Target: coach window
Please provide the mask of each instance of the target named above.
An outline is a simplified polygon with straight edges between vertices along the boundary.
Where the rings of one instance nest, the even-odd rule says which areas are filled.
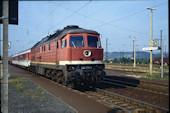
[[[66,40],[62,40],[62,48],[66,47],[67,43],[67,41]]]
[[[50,47],[50,43],[49,46],[49,51],[51,48]]]

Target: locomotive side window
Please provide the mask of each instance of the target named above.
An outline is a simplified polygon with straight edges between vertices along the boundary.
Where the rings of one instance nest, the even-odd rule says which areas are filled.
[[[71,36],[70,39],[70,46],[73,47],[79,47],[84,46],[84,43],[83,36]]]
[[[44,47],[44,52],[45,50],[45,45]]]
[[[98,38],[99,37],[93,36],[87,36],[88,42],[88,46],[91,47],[99,47],[100,45]]]
[[[59,48],[59,45],[57,41],[57,48]]]
[[[67,41],[66,40],[62,40],[62,48],[66,47],[67,43]]]
[[[38,53],[40,53],[40,46],[37,50]]]
[[[49,45],[49,51],[50,49],[50,43]]]

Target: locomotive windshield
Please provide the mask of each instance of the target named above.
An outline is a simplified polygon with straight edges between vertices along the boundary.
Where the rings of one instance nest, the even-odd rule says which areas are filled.
[[[100,46],[99,43],[98,37],[94,36],[87,36],[88,42],[88,46],[91,47],[99,47]]]
[[[71,36],[70,39],[70,46],[73,47],[79,47],[84,46],[84,43],[83,36]]]

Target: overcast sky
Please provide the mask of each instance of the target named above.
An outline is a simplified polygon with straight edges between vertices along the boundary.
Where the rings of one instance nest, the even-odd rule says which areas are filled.
[[[149,7],[156,8],[158,9],[153,11],[153,39],[160,39],[160,30],[163,30],[164,48],[166,45],[166,52],[169,51],[169,35],[168,28],[169,30],[168,21],[168,0],[124,0],[102,1],[91,1],[19,1],[19,25],[9,25],[9,40],[11,43],[11,49],[9,49],[9,55],[12,55],[21,51],[31,48],[35,43],[39,41],[46,36],[54,33],[58,29],[62,29],[68,25],[77,25],[82,28],[94,30],[101,34],[102,47],[103,47],[105,52],[106,44],[106,37],[108,40],[108,52],[121,51],[133,51],[133,40],[136,36],[136,50],[141,52],[143,47],[148,47],[150,38],[150,21],[151,11],[146,9]],[[153,52],[159,52],[158,50]]]

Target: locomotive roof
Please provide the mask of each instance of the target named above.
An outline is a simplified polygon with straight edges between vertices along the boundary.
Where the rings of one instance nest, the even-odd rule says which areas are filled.
[[[62,38],[67,34],[71,33],[75,34],[80,33],[86,33],[99,35],[99,33],[95,31],[81,28],[78,27],[80,26],[73,26],[75,25],[71,26],[64,27],[64,29],[60,30],[58,30],[53,34],[44,38],[33,46],[31,49],[41,46],[48,43],[52,42],[56,40],[58,40]]]

